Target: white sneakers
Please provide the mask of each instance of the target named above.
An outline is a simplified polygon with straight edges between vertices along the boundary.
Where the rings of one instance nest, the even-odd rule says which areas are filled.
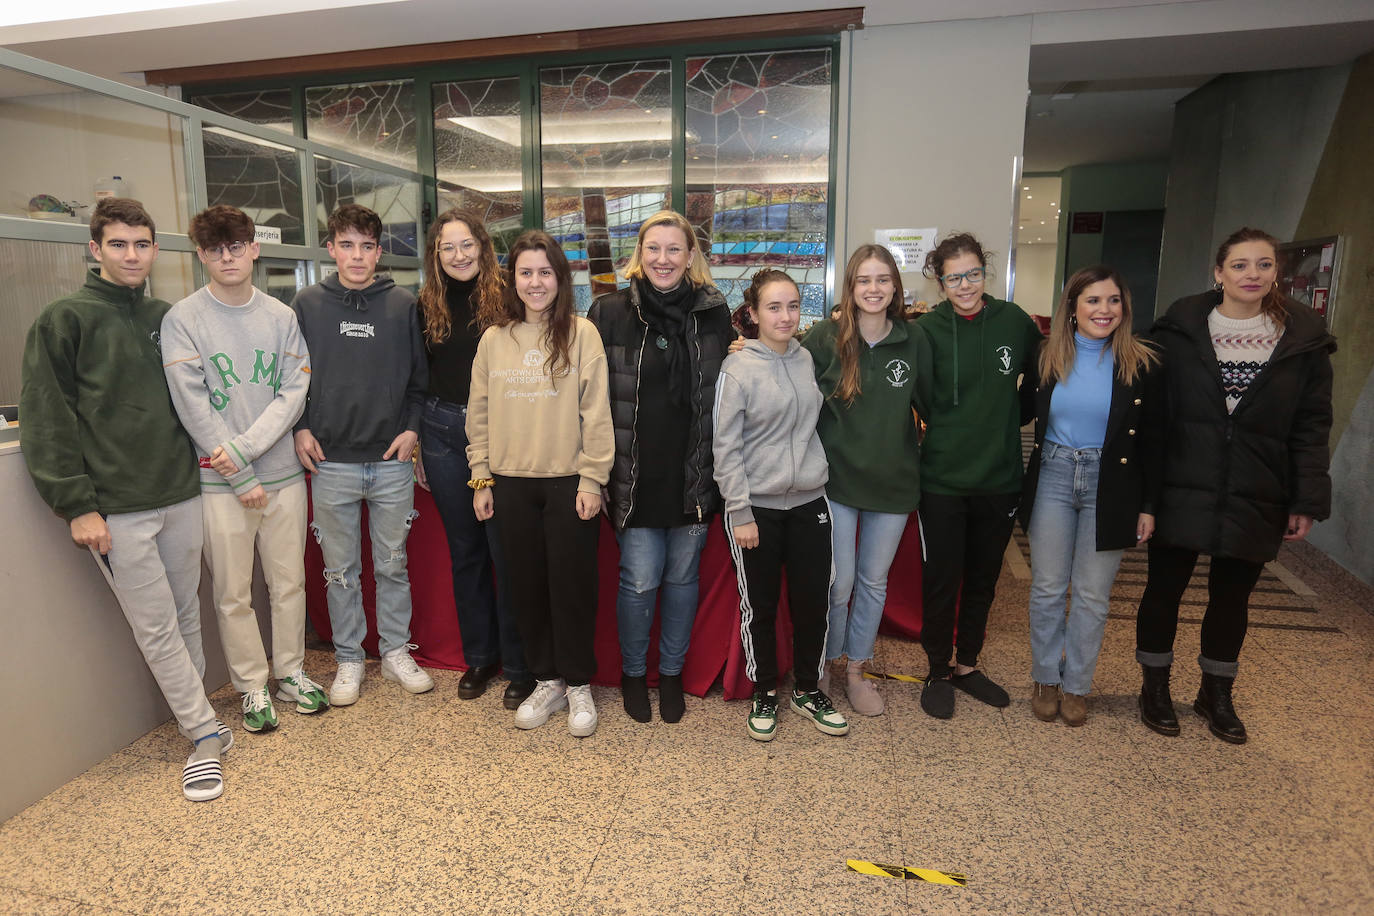
[[[560,679],[537,681],[535,689],[518,707],[514,720],[517,727],[523,729],[533,729],[545,724],[553,712],[563,708],[567,705],[567,690],[565,682]]]
[[[410,650],[419,647],[408,644],[382,656],[381,671],[384,678],[399,682],[404,689],[413,694],[424,693],[433,689],[435,684],[431,676],[418,666],[410,654]],[[351,705],[357,701],[365,674],[364,661],[338,661],[336,677],[329,691],[329,704],[337,707]]]
[[[356,702],[359,696],[361,684],[364,678],[364,661],[343,661],[338,662],[336,676],[329,692],[329,701],[332,706],[338,707],[351,705]]]
[[[597,728],[598,718],[591,691],[590,685],[568,687],[567,696],[569,707],[569,716],[568,725],[570,734],[576,737],[586,737],[592,735]]]
[[[562,679],[537,681],[535,689],[520,705],[515,716],[515,725],[522,729],[532,729],[544,725],[553,713],[565,707],[569,709],[568,725],[570,734],[576,737],[586,737],[592,735],[597,728],[598,718],[590,686],[584,685],[568,687]]]
[[[435,685],[433,679],[419,667],[410,654],[410,650],[419,647],[412,644],[407,644],[383,656],[381,662],[381,671],[384,678],[399,682],[404,689],[413,694],[423,693],[432,690]]]

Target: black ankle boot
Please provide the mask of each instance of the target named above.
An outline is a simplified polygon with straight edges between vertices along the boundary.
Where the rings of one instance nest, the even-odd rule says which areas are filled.
[[[660,714],[665,723],[676,723],[680,721],[685,711],[685,701],[681,674],[674,675],[660,674],[659,690],[660,694]]]
[[[622,690],[624,707],[627,714],[636,721],[644,723],[651,721],[651,708],[648,694],[647,679],[644,675],[634,677],[622,675]]]
[[[1204,673],[1194,708],[1195,712],[1207,719],[1211,733],[1223,741],[1241,745],[1247,741],[1247,734],[1244,726],[1234,710],[1232,699],[1233,678]]]
[[[1139,698],[1140,718],[1145,725],[1160,734],[1168,736],[1176,736],[1180,734],[1180,726],[1175,713],[1169,690],[1170,666],[1152,666],[1142,665],[1143,675],[1143,682]]]

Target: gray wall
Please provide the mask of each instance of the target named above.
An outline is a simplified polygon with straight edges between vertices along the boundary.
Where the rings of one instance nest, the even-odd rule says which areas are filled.
[[[6,445],[0,453],[0,587],[0,622],[6,635],[0,646],[0,694],[7,698],[0,711],[0,797],[1,822],[172,717],[141,656],[119,606],[87,550],[73,545],[67,524],[55,516],[37,495],[18,449]],[[213,690],[229,681],[214,614],[209,598],[209,575],[203,571],[201,594],[207,688]],[[260,575],[254,590],[261,626],[267,605]],[[178,791],[169,780],[167,792]]]
[[[1245,225],[1261,227],[1282,240],[1292,239],[1314,178],[1351,69],[1349,64],[1335,67],[1220,76],[1180,101],[1176,106],[1171,151],[1157,303],[1159,313],[1178,298],[1198,292],[1211,285],[1211,263],[1217,245],[1234,230]]]
[[[996,256],[989,293],[1005,296],[1016,190],[1013,166],[1021,155],[1027,95],[1031,16],[984,20],[870,27],[851,33],[841,60],[841,113],[838,166],[836,256],[837,287],[848,255],[859,243],[872,242],[874,229],[937,227],[942,236],[956,229],[972,231]],[[913,271],[902,273],[904,286],[932,304],[939,299],[937,287]],[[957,129],[944,121],[959,116]]]

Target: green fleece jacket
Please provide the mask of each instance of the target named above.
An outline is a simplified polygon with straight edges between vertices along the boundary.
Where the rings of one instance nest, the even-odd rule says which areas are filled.
[[[1034,417],[1034,394],[1038,349],[1043,337],[1033,320],[1015,304],[986,296],[984,308],[971,319],[958,316],[947,299],[916,321],[929,338],[933,359],[933,390],[922,454],[923,489],[945,495],[985,495],[1018,493],[1021,489],[1023,465],[1019,428]]]
[[[23,455],[41,498],[66,520],[97,510],[106,516],[164,507],[198,496],[200,488],[194,447],[175,414],[162,367],[159,329],[170,304],[144,295],[144,291],[109,283],[92,270],[81,289],[46,306],[28,331],[23,358],[20,416]]]
[[[924,416],[930,400],[932,356],[926,335],[914,325],[898,320],[886,337],[872,348],[859,341],[860,394],[849,404],[834,395],[842,376],[842,362],[836,351],[837,321],[816,321],[801,343],[812,354],[818,386],[825,398],[816,427],[831,470],[826,494],[835,502],[864,511],[902,514],[914,511],[919,505],[921,456],[913,408]]]

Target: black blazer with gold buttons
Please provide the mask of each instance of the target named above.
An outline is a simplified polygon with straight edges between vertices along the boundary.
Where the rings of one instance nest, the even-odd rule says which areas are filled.
[[[1162,393],[1160,368],[1154,365],[1128,386],[1115,373],[1106,433],[1102,451],[1096,503],[1096,547],[1099,551],[1123,549],[1137,545],[1136,533],[1138,517],[1141,512],[1153,514],[1160,493],[1162,453]],[[1041,454],[1055,381],[1038,385],[1035,397],[1036,409],[1033,445],[1024,479],[1023,494],[1018,515],[1023,529],[1028,530],[1037,490]]]

